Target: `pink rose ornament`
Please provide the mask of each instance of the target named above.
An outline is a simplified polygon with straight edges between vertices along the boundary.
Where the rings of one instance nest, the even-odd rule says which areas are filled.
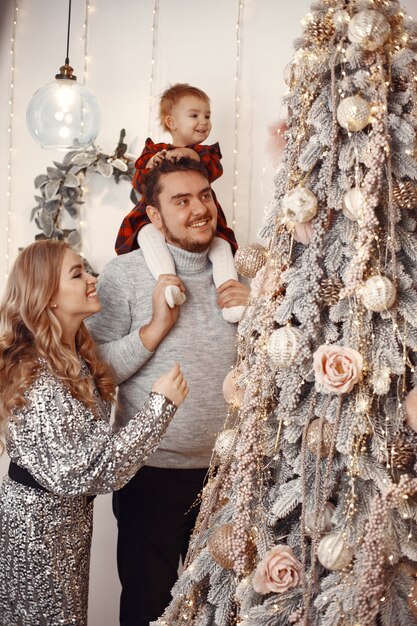
[[[301,577],[302,565],[295,557],[290,547],[285,545],[277,545],[267,552],[264,557],[259,563],[255,572],[252,583],[255,591],[260,594],[267,594],[271,592],[278,593],[283,593],[294,587],[298,586]]]
[[[328,345],[326,344],[319,347],[313,355],[313,366],[316,382],[316,386],[322,393],[331,393],[340,394],[349,393],[357,382],[360,380],[363,366],[363,359],[360,353],[351,348],[337,345]]]

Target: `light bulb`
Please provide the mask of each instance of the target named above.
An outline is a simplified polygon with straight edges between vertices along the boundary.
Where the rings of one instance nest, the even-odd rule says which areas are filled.
[[[43,148],[63,150],[85,149],[95,140],[99,132],[101,115],[99,106],[95,96],[87,87],[73,80],[66,78],[58,78],[38,90],[32,98],[28,106],[26,119],[28,128],[31,135]]]

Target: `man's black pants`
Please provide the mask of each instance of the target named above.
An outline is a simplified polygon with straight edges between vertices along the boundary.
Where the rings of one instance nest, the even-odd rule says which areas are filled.
[[[161,616],[171,599],[170,591],[177,578],[177,573],[180,555],[184,560],[187,550],[189,541],[198,513],[198,506],[193,506],[204,484],[208,469],[165,469],[146,466],[141,468],[126,486],[114,494],[113,506],[118,523],[118,534],[117,557],[119,575],[122,586],[120,606],[120,626],[148,626],[150,622]]]

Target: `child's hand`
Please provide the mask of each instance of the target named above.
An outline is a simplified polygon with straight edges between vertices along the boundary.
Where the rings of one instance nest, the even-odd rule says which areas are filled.
[[[177,406],[181,404],[188,394],[188,386],[183,374],[178,363],[176,363],[169,372],[163,375],[158,379],[155,382],[151,391],[162,394]]]
[[[165,158],[166,158],[167,150],[165,149],[163,150],[162,150],[156,154],[147,162],[146,167],[152,169],[156,166],[160,165]]]
[[[181,158],[189,158],[193,160],[200,161],[199,155],[193,149],[184,147],[182,148],[176,148],[167,151],[165,158],[169,161],[177,161]]]

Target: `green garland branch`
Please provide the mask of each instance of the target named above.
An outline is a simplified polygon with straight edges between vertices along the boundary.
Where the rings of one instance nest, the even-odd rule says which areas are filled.
[[[74,221],[79,218],[83,192],[82,183],[85,175],[94,172],[105,178],[113,178],[117,184],[121,179],[132,180],[134,169],[134,160],[126,156],[127,145],[124,141],[126,133],[122,128],[118,144],[113,154],[109,155],[102,152],[94,145],[86,151],[70,151],[66,153],[62,163],[54,161],[54,167],[47,167],[47,174],[41,174],[36,177],[34,183],[39,192],[35,197],[37,204],[31,211],[30,220],[35,222],[41,232],[35,235],[35,240],[51,238],[66,241],[74,248],[79,250],[81,246],[81,233],[78,227],[66,228],[62,227],[63,216],[67,213]],[[138,198],[133,187],[130,196],[132,202],[136,205]]]

